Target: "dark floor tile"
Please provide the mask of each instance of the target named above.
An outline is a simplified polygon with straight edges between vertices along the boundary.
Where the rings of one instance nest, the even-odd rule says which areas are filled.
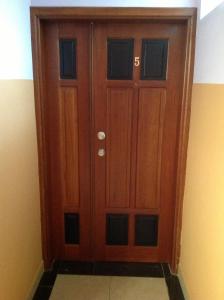
[[[64,261],[60,261],[58,267],[58,271],[57,269],[58,274],[71,274],[88,275],[92,275],[93,273],[93,263],[89,262],[76,262]]]
[[[161,266],[162,264],[163,273],[165,278],[171,276],[171,274],[169,266],[167,263],[162,263]]]
[[[95,263],[94,264],[94,274],[96,275],[100,275],[121,276],[129,276],[150,277],[163,277],[163,273],[162,269],[161,264],[155,263],[135,263],[127,262],[129,263],[119,262],[97,262]]]
[[[166,278],[166,282],[168,289],[170,300],[185,300],[184,297],[179,281],[178,277],[173,275],[170,276]]]
[[[57,273],[60,263],[60,261],[56,261],[58,260],[54,261],[53,266],[51,271],[55,272],[56,273]]]
[[[39,286],[36,291],[35,296],[34,294],[33,300],[48,300],[50,298],[51,290],[52,292],[52,287],[43,286]]]
[[[53,271],[47,271],[42,275],[39,285],[42,286],[53,286],[57,275],[57,272]]]

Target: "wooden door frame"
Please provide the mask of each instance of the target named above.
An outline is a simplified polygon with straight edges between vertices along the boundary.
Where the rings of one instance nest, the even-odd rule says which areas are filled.
[[[185,179],[187,150],[189,131],[191,100],[193,77],[196,28],[197,12],[196,8],[115,8],[69,7],[64,8],[55,7],[30,7],[31,17],[32,47],[33,58],[35,103],[38,147],[40,193],[42,236],[42,247],[44,263],[46,269],[51,266],[53,258],[51,255],[49,231],[48,226],[49,218],[47,206],[47,184],[46,148],[44,129],[43,116],[44,90],[43,53],[41,45],[42,45],[41,25],[43,20],[97,20],[148,21],[153,20],[175,22],[186,22],[187,30],[186,50],[183,89],[181,107],[179,138],[178,140],[177,161],[176,183],[175,198],[175,216],[174,225],[171,270],[175,273],[177,272],[180,254],[181,231],[183,202]]]

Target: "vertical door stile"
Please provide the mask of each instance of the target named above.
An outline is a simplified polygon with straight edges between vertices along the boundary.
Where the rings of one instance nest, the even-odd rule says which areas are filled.
[[[94,103],[93,74],[94,56],[93,52],[94,38],[94,22],[90,22],[89,25],[89,55],[90,67],[89,71],[90,93],[89,101],[90,109],[90,120],[89,124],[90,140],[90,191],[90,219],[91,217],[90,224],[91,224],[90,229],[89,235],[90,241],[90,259],[94,261],[94,230],[95,226],[94,219],[95,221],[95,216],[94,212],[95,212],[94,206],[95,200],[94,202],[95,196],[95,142],[95,122]]]

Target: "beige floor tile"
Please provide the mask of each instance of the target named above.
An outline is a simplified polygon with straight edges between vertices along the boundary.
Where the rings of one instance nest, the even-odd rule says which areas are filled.
[[[120,277],[112,277],[110,284],[110,300],[169,300],[168,292],[164,278],[154,278]]]
[[[91,276],[69,275],[58,275],[55,282],[51,295],[50,300],[109,300],[109,293],[110,277],[102,276]]]

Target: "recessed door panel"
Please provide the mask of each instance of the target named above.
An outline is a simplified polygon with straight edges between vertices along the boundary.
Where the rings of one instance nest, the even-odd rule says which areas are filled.
[[[163,137],[163,131],[165,111],[166,95],[166,90],[159,88],[139,88],[139,95],[138,118],[137,144],[136,187],[135,207],[138,208],[151,209],[159,207],[160,197],[160,181],[161,159],[161,152]]]
[[[59,101],[60,109],[61,131],[61,161],[62,169],[63,177],[62,175],[63,195],[63,201],[64,205],[71,205],[75,207],[79,207],[79,148],[78,127],[78,123],[77,88],[71,87],[61,87],[60,90],[60,96]]]
[[[132,109],[132,97],[133,93],[132,89],[122,88],[109,88],[107,92],[107,128],[106,147],[107,151],[106,153],[107,167],[106,165],[107,172],[106,176],[107,178],[106,195],[108,208],[112,207],[116,208],[129,207],[130,197],[130,167],[131,143]]]

